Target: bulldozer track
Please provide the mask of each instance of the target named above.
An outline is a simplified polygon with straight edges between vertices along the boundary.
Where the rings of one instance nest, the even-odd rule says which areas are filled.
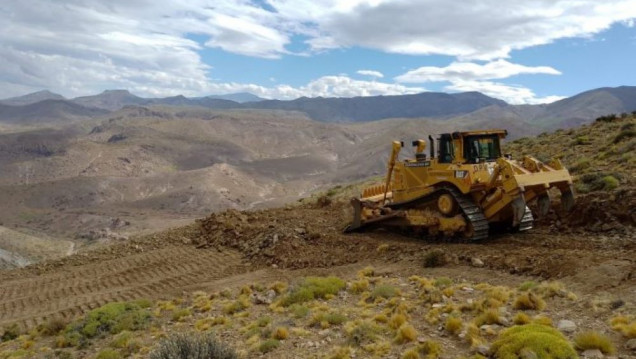
[[[489,233],[489,224],[482,211],[473,201],[468,195],[464,195],[456,189],[451,187],[445,187],[436,190],[429,194],[408,202],[404,203],[391,204],[390,207],[395,208],[401,208],[401,206],[407,206],[412,205],[415,203],[424,203],[431,202],[443,193],[447,193],[451,194],[458,204],[464,216],[469,222],[473,229],[474,233],[470,238],[466,238],[470,241],[479,241],[487,238]]]
[[[519,224],[519,226],[518,230],[521,231],[526,231],[533,228],[534,216],[533,218],[532,212],[528,206],[527,207],[526,205],[524,214]]]
[[[173,296],[180,293],[183,289],[203,281],[213,281],[242,271],[241,257],[238,252],[227,250],[220,252],[216,249],[204,250],[184,246],[180,247],[170,247],[111,260],[77,266],[33,277],[5,281],[0,284],[0,325],[15,322],[28,329],[39,324],[51,317],[61,317],[70,319],[80,314],[113,301],[125,301],[145,298],[154,299]]]

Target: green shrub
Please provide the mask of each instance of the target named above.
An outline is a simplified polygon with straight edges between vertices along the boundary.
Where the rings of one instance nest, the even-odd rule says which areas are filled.
[[[282,300],[281,304],[284,306],[289,306],[293,304],[302,303],[316,299],[325,299],[330,295],[336,295],[337,293],[345,288],[346,284],[341,278],[330,276],[332,277],[308,277],[303,280],[300,285],[295,288],[286,296]]]
[[[546,326],[538,324],[525,324],[527,325],[514,326],[501,332],[498,338],[491,346],[490,351],[494,358],[501,359],[517,359],[521,357],[524,352],[533,351],[538,358],[565,359],[573,359],[578,358],[576,351],[563,335],[556,329]]]
[[[182,318],[187,317],[192,315],[191,310],[187,308],[180,308],[182,309],[175,310],[173,313],[172,317],[172,321],[181,321]]]
[[[575,345],[577,349],[581,350],[594,349],[598,349],[605,354],[612,354],[615,350],[613,345],[608,337],[602,334],[591,331],[588,331],[577,334],[574,339]]]
[[[614,138],[613,143],[616,144],[626,139],[629,139],[633,137],[636,137],[636,130],[632,129],[625,129],[627,130],[623,130]]]
[[[389,285],[379,285],[374,288],[374,289],[371,294],[370,299],[375,300],[379,298],[389,299],[395,296],[399,293],[398,289],[393,286]]]
[[[434,282],[434,286],[441,288],[445,288],[451,285],[452,284],[452,280],[450,278],[446,277],[439,277],[441,278],[437,278]]]
[[[598,122],[612,122],[616,120],[617,118],[616,114],[609,114],[609,115],[597,117],[595,121]]]
[[[590,143],[590,141],[589,136],[585,135],[584,135],[576,137],[574,143],[577,145],[585,145]]]
[[[375,342],[382,330],[379,326],[371,322],[367,321],[363,321],[347,328],[346,332],[348,340],[354,345],[359,346]]]
[[[121,354],[117,351],[112,349],[103,349],[97,354],[96,359],[120,359],[122,358]]]
[[[113,302],[91,311],[86,314],[83,319],[70,324],[66,328],[64,332],[64,346],[79,346],[85,344],[87,339],[106,334],[117,334],[125,330],[132,331],[138,330],[146,328],[150,320],[150,314],[146,309],[142,309],[139,305],[133,302]]]
[[[164,339],[159,343],[159,347],[154,350],[150,355],[150,359],[208,359],[212,358],[217,359],[234,359],[238,357],[233,349],[218,341],[213,334],[189,333],[176,333]]]
[[[619,182],[616,178],[610,175],[609,175],[602,178],[603,185],[603,189],[608,190],[612,190],[618,187],[620,183]]]
[[[574,165],[570,166],[569,170],[572,172],[580,172],[591,167],[591,163],[589,159],[587,158],[580,158]]]
[[[14,323],[4,328],[4,331],[1,337],[0,336],[1,341],[7,341],[12,340],[20,336],[21,332],[21,331],[17,323]]]
[[[333,312],[327,313],[317,313],[311,318],[310,325],[323,325],[323,323],[327,323],[330,325],[339,325],[347,321],[347,317],[342,314]]]
[[[269,339],[265,341],[264,341],[260,344],[258,350],[262,353],[267,353],[274,350],[280,346],[280,341],[275,339]]]
[[[309,313],[309,309],[308,307],[301,305],[295,304],[290,307],[290,308],[292,315],[293,313],[294,318],[298,319],[305,318]]]
[[[527,291],[537,286],[538,284],[534,281],[526,281],[522,283],[521,283],[518,288],[521,291]]]

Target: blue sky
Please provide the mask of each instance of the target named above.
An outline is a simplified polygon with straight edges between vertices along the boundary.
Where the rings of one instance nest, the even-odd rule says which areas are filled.
[[[105,4],[96,0],[82,2],[31,0],[38,5],[9,2],[0,4],[0,26],[8,31],[0,32],[0,98],[46,89],[71,97],[101,92],[106,89],[123,88],[142,96],[198,96],[247,91],[266,98],[290,99],[302,96],[357,96],[405,94],[426,91],[479,91],[512,103],[547,103],[591,89],[606,86],[636,85],[636,26],[636,0],[547,0],[504,2],[497,0],[471,0],[460,2],[441,0],[294,0],[194,0],[178,4],[168,0],[111,1]]]

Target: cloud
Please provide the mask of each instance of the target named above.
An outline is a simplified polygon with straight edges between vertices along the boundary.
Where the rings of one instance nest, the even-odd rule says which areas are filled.
[[[464,59],[490,60],[509,57],[510,51],[550,43],[558,39],[577,37],[588,37],[607,29],[615,22],[628,22],[636,17],[636,7],[633,0],[604,1],[586,0],[571,1],[565,0],[516,1],[482,0],[458,1],[436,0],[422,1],[352,1],[337,7],[332,1],[320,1],[321,7],[305,14],[305,21],[315,25],[315,34],[309,42],[316,49],[357,46],[382,50],[386,52],[420,55],[437,54],[454,56]],[[298,2],[287,0],[271,0],[272,5],[283,16],[296,13],[292,8]]]
[[[532,67],[511,63],[505,60],[496,60],[482,65],[468,62],[454,62],[445,67],[421,67],[407,72],[394,78],[396,81],[404,83],[416,83],[469,80],[501,79],[522,74],[545,74],[558,75],[562,73],[553,68],[545,66]]]
[[[418,55],[439,54],[457,57],[464,70],[452,64],[444,70],[423,70],[409,77],[435,78],[452,75],[451,70],[458,71],[467,80],[496,79],[489,69],[491,63],[514,73],[548,73],[553,69],[546,67],[531,68],[496,60],[484,65],[470,65],[467,59],[494,60],[505,58],[514,50],[548,43],[561,38],[591,36],[618,22],[632,24],[636,14],[633,0],[600,1],[588,0],[551,0],[525,1],[471,0],[462,2],[437,0],[419,1],[395,0],[269,0],[265,2],[249,0],[194,0],[177,2],[164,0],[57,1],[23,0],[0,2],[0,98],[46,88],[70,96],[94,93],[110,88],[126,88],[137,94],[151,96],[187,95],[197,96],[239,87],[259,89],[264,94],[286,98],[292,94],[349,94],[353,95],[410,93],[424,88],[387,83],[357,82],[345,76],[325,76],[298,87],[285,86],[265,87],[250,84],[218,83],[210,80],[210,72],[216,71],[213,58],[208,66],[198,54],[205,46],[248,56],[272,59],[293,55],[292,39],[305,38],[311,53],[337,48],[362,47],[388,52]],[[333,82],[344,89],[334,88]]]
[[[356,73],[361,75],[373,77],[378,78],[383,78],[384,76],[381,72],[373,70],[358,70]]]
[[[477,91],[495,98],[501,99],[511,104],[536,104],[549,103],[563,99],[566,97],[558,96],[537,97],[533,91],[526,87],[510,85],[495,82],[485,81],[467,81],[459,80],[445,87],[445,90],[450,91],[457,91],[462,92],[473,91]]]
[[[254,94],[265,98],[288,99],[294,99],[300,97],[345,97],[366,96],[389,95],[416,94],[427,90],[421,87],[410,87],[399,84],[395,84],[372,81],[355,80],[343,75],[335,76],[324,76],[312,81],[305,85],[298,87],[293,87],[289,85],[278,85],[274,87],[267,87],[251,84],[241,84],[237,83],[225,84],[210,84],[209,91],[216,93],[243,92],[250,92]]]

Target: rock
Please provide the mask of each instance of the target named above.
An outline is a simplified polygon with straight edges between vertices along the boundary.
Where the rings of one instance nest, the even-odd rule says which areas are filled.
[[[583,352],[581,355],[582,358],[591,359],[602,359],[605,357],[599,349],[589,349],[584,351]]]
[[[635,339],[631,339],[626,342],[625,345],[625,349],[627,349],[631,351],[636,351],[636,337]]]
[[[567,320],[560,320],[557,325],[557,328],[561,331],[565,333],[572,333],[577,330],[577,326],[573,321]]]
[[[484,262],[480,259],[476,257],[472,257],[474,258],[471,258],[471,265],[475,267],[482,267],[484,266]]]
[[[426,340],[426,337],[422,336],[418,336],[420,337],[417,337],[417,341],[420,343],[422,343],[426,342],[427,338]]]
[[[461,288],[462,291],[469,292],[474,292],[474,289],[470,287],[465,286]]]
[[[475,352],[479,354],[484,356],[488,356],[490,351],[490,346],[487,344],[481,344],[475,348]]]
[[[536,353],[530,349],[526,348],[524,348],[520,351],[519,356],[519,358],[522,359],[538,359],[538,357]]]
[[[299,228],[295,228],[294,230],[297,234],[302,235],[306,233],[306,230],[304,228],[298,227]]]

